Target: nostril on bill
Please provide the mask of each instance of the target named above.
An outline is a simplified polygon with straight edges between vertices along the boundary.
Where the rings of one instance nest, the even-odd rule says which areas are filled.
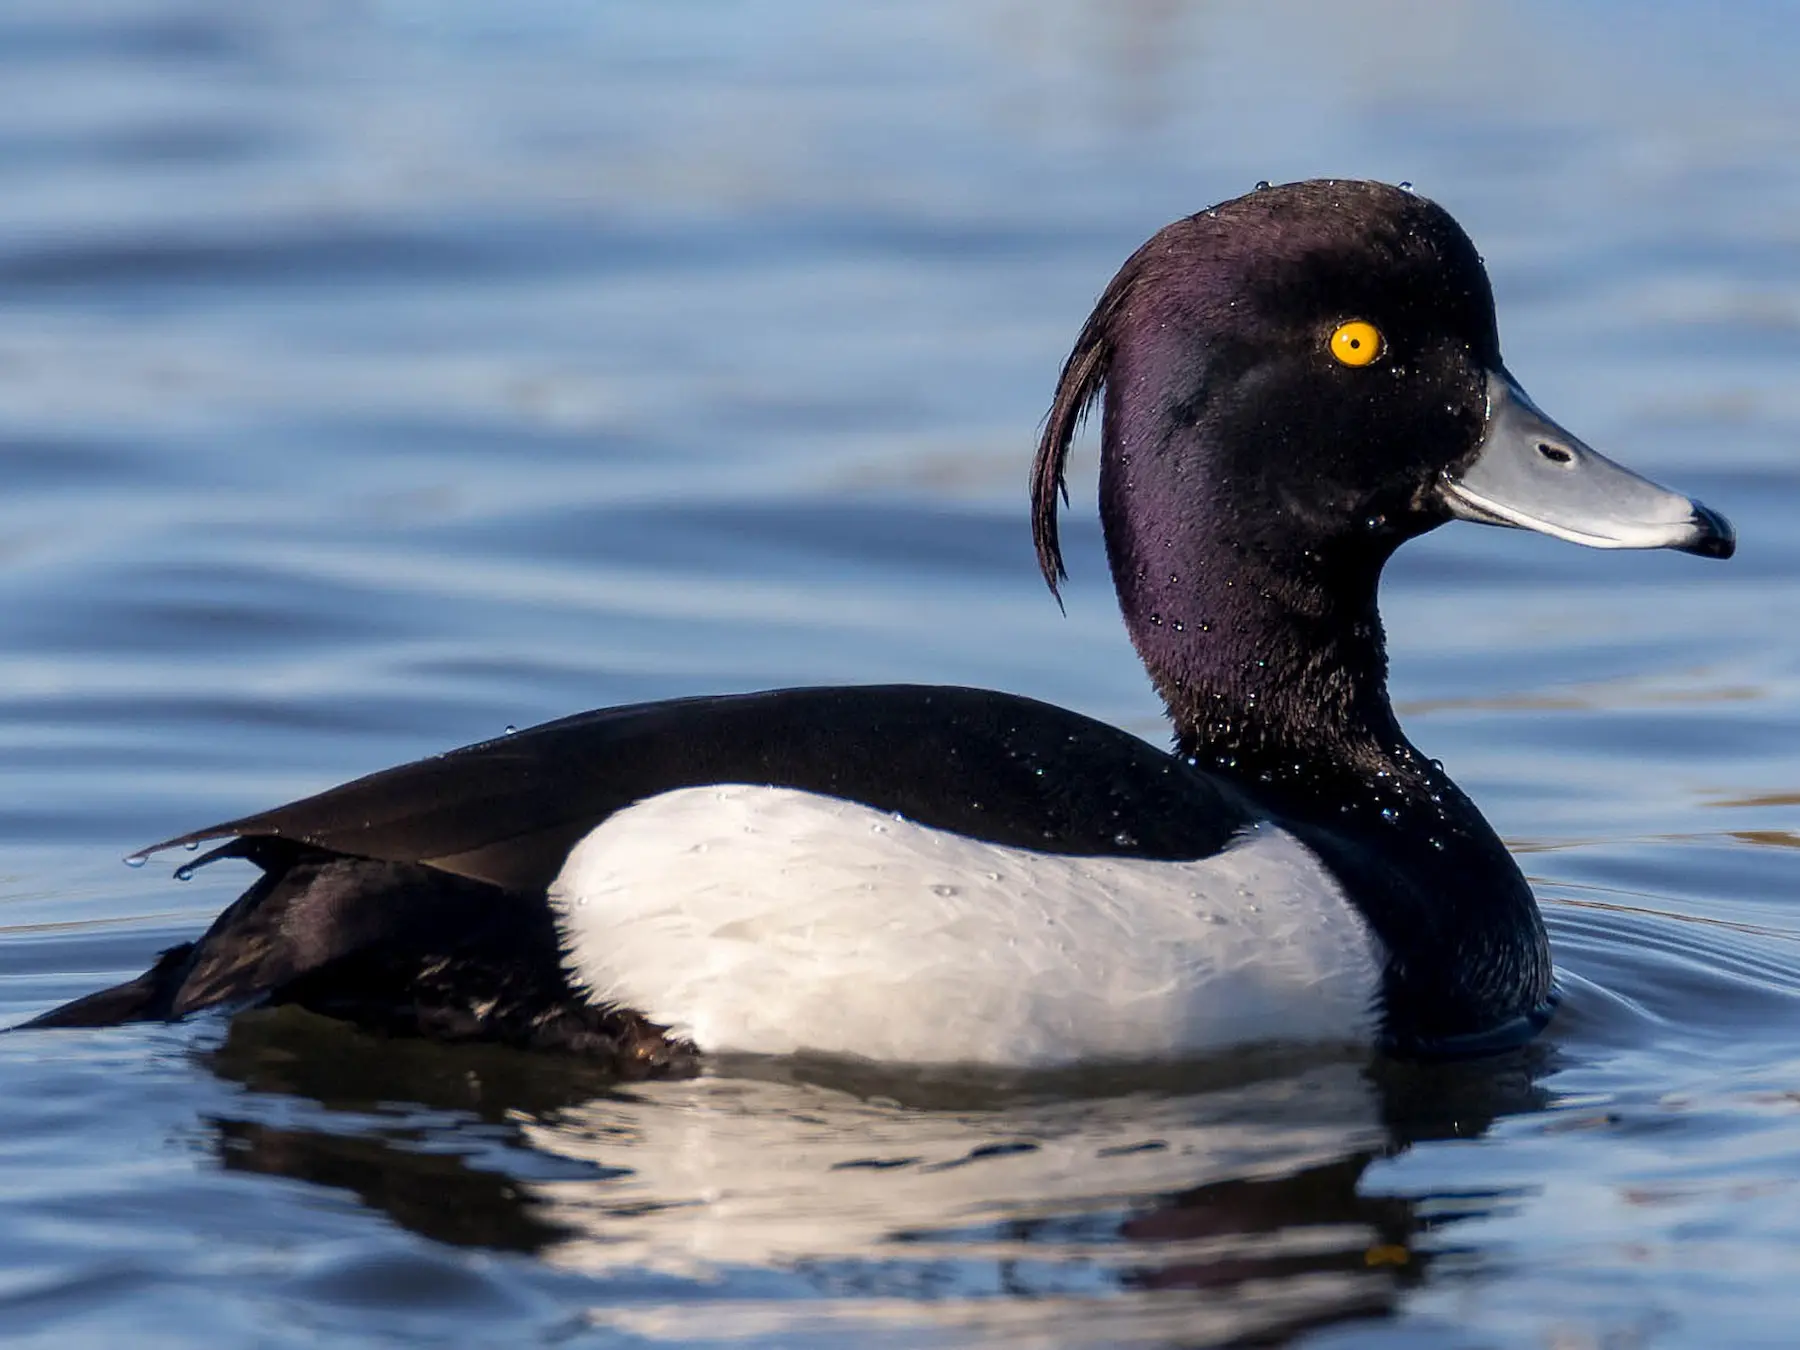
[[[1573,462],[1574,456],[1572,452],[1566,448],[1547,441],[1540,441],[1537,446],[1538,453],[1547,460],[1560,465],[1566,465]]]

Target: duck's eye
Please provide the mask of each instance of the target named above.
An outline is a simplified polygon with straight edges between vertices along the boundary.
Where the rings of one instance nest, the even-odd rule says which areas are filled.
[[[1358,367],[1369,365],[1380,355],[1383,345],[1382,334],[1373,324],[1360,320],[1353,320],[1342,324],[1332,333],[1329,344],[1331,352],[1337,361],[1347,366]]]

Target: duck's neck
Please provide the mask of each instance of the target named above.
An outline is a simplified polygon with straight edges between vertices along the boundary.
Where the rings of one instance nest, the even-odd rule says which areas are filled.
[[[1266,797],[1339,796],[1342,776],[1369,778],[1424,763],[1404,738],[1388,700],[1384,640],[1376,602],[1380,571],[1392,547],[1377,521],[1364,537],[1333,543],[1309,541],[1306,522],[1233,509],[1231,484],[1204,473],[1205,460],[1169,439],[1159,446],[1114,445],[1102,463],[1101,508],[1112,572],[1130,635],[1174,723],[1179,751],[1203,767],[1239,778]]]

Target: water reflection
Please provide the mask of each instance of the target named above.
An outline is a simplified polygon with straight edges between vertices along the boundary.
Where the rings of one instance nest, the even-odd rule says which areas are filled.
[[[1461,1067],[1370,1066],[1341,1052],[1274,1053],[1076,1078],[912,1073],[803,1060],[730,1062],[695,1080],[620,1086],[577,1062],[490,1050],[379,1040],[298,1011],[243,1015],[204,1059],[216,1074],[249,1090],[207,1126],[220,1165],[349,1191],[399,1225],[441,1242],[535,1255],[555,1269],[609,1282],[603,1316],[647,1335],[698,1335],[720,1296],[772,1301],[763,1316],[892,1322],[919,1317],[987,1327],[999,1317],[1105,1316],[1108,1339],[1169,1332],[1193,1343],[1281,1339],[1303,1328],[1390,1314],[1444,1247],[1438,1230],[1505,1202],[1504,1191],[1477,1190],[1446,1199],[1369,1193],[1364,1169],[1424,1139],[1478,1137],[1501,1115],[1542,1108],[1546,1049]],[[648,1279],[662,1292],[619,1301],[615,1283]],[[691,1301],[698,1287],[710,1290],[704,1314]]]

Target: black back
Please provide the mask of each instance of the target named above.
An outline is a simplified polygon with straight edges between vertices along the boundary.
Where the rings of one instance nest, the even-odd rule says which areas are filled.
[[[340,854],[418,864],[514,890],[541,891],[554,878],[574,844],[604,819],[634,802],[681,787],[733,783],[787,787],[858,801],[920,823],[992,842],[1051,853],[1189,859],[1212,855],[1254,816],[1251,807],[1229,787],[1125,732],[1052,705],[992,691],[928,685],[807,688],[649,703],[590,712],[374,774],[298,802],[182,836],[156,848],[233,836],[281,838]]]

